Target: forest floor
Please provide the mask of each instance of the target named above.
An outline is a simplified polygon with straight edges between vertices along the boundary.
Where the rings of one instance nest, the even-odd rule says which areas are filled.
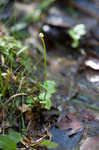
[[[99,4],[97,0],[90,1],[86,0],[67,0],[69,2],[57,0],[48,0],[48,2],[34,1],[28,1],[23,0],[14,2],[5,0],[0,6],[0,80],[0,135],[0,148],[6,150],[22,149],[46,150],[50,149],[55,150],[99,150],[99,74]],[[45,60],[45,57],[43,49],[42,42],[38,36],[41,31],[44,35],[44,39],[47,51],[46,54],[46,64],[44,64]],[[47,70],[45,69],[47,64]],[[56,86],[53,86],[55,82]],[[46,75],[46,70],[47,72],[47,78]],[[50,102],[50,97],[51,99],[51,105]]]

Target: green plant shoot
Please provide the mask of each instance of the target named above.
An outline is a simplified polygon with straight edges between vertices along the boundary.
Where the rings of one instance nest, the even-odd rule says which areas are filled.
[[[39,96],[39,101],[42,105],[44,108],[49,109],[51,108],[51,97],[54,92],[55,94],[56,89],[56,85],[54,81],[48,80],[47,79],[47,70],[46,55],[46,48],[44,38],[44,34],[42,33],[40,33],[39,36],[41,39],[43,44],[44,50],[44,61],[45,75],[45,80],[44,84],[41,84],[41,88],[45,89],[44,90],[44,92],[41,92]]]
[[[82,36],[86,34],[86,32],[85,25],[83,24],[79,24],[77,25],[73,28],[68,31],[69,35],[72,37],[73,41],[72,46],[73,48],[77,48],[79,45],[79,41]]]
[[[53,94],[54,94],[56,90],[56,86],[55,82],[51,80],[48,80],[43,83],[45,84],[41,84],[41,89],[42,87],[45,91],[40,93],[39,97],[39,101],[42,105],[43,107],[49,110],[51,107],[51,98]]]

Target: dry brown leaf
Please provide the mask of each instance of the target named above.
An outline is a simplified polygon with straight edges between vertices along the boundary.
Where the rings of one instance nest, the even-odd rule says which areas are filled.
[[[24,112],[29,111],[31,111],[31,108],[27,105],[26,104],[22,104],[22,106],[19,106],[19,110],[24,113]]]
[[[67,116],[68,118],[65,117],[61,119],[60,123],[58,125],[59,128],[63,130],[70,129],[74,130],[75,132],[79,129],[83,128],[83,125],[77,117],[69,113]]]

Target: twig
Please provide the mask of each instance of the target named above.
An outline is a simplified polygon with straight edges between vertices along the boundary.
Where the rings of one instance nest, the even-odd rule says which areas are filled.
[[[28,95],[25,93],[19,93],[17,94],[16,94],[10,97],[7,101],[3,103],[3,106],[7,104],[12,100],[14,100],[12,99],[18,96]]]
[[[99,107],[94,106],[81,101],[76,99],[72,99],[72,102],[79,104],[83,104],[87,107],[94,110],[99,111]]]
[[[88,15],[97,19],[99,19],[99,15],[98,15],[95,13],[91,11],[86,8],[84,8],[76,4],[75,2],[71,1],[68,3],[73,6],[71,7],[73,7],[79,10],[80,11],[81,11]]]

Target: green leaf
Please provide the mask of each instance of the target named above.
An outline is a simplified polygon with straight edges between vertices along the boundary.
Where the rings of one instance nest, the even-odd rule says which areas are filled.
[[[29,97],[27,97],[26,102],[29,104],[33,104],[33,99]]]
[[[50,110],[51,106],[51,100],[49,99],[47,99],[45,107],[46,109]]]
[[[82,36],[86,34],[85,25],[83,24],[78,24],[80,25],[76,25],[73,29],[70,29],[69,32],[70,36],[74,39],[79,40],[81,37]]]
[[[79,46],[79,41],[82,36],[86,34],[86,32],[85,25],[83,24],[79,24],[77,25],[73,28],[68,31],[69,35],[71,36],[73,40],[72,47],[75,48]]]
[[[20,141],[21,137],[21,135],[17,132],[13,130],[11,130],[8,136],[8,137],[14,141],[16,143],[18,143]]]
[[[50,80],[46,80],[48,81],[45,81],[43,85],[41,83],[41,87],[42,87],[48,92],[52,94],[55,93],[56,89],[56,85],[54,81]]]
[[[39,98],[40,100],[45,101],[46,101],[46,100],[51,98],[51,94],[50,93],[42,92],[44,93],[40,93]]]
[[[10,138],[11,137],[5,136],[0,136],[0,148],[4,150],[16,150],[16,145],[15,141]]]
[[[57,143],[49,141],[50,140],[45,140],[40,144],[45,146],[49,149],[55,148],[59,145]]]
[[[49,110],[51,107],[51,99],[50,99],[52,95],[49,93],[43,92],[45,93],[40,93],[39,97],[41,105],[42,104],[44,104],[45,108]]]
[[[75,34],[76,38],[76,39],[80,39],[81,37],[82,36],[86,34],[85,25],[83,24],[79,24],[75,26],[73,30]]]
[[[51,107],[51,97],[54,92],[55,94],[56,89],[56,85],[54,81],[48,80],[43,83],[45,84],[41,84],[41,86],[45,91],[40,93],[39,97],[39,101],[41,104],[45,104],[41,106],[45,107],[43,108],[50,109]]]

